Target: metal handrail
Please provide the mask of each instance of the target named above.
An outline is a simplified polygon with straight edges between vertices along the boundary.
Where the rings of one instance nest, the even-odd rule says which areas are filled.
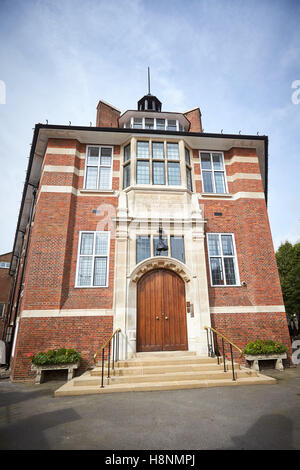
[[[207,330],[211,330],[217,334],[217,335],[221,336],[224,340],[230,344],[236,349],[240,352],[241,356],[244,354],[242,350],[237,346],[221,333],[214,329],[215,328],[205,326],[204,329]]]
[[[219,335],[222,339],[222,354],[223,358],[224,372],[227,372],[228,370],[226,367],[226,360],[224,340],[229,344],[230,348],[230,352],[232,369],[232,373],[233,381],[237,380],[236,379],[234,368],[234,362],[232,348],[233,347],[240,352],[240,358],[243,354],[243,351],[226,337],[221,333],[214,329],[215,328],[205,326],[204,328],[207,332],[208,354],[209,357],[213,357],[217,356],[218,364],[220,364],[220,357],[221,355],[219,351],[217,337]],[[217,335],[216,337],[213,335]]]
[[[113,341],[112,362],[112,370],[114,370],[114,366],[115,364],[119,359],[119,334],[122,330],[120,328],[115,331],[99,350],[94,354],[94,363],[96,363],[96,359],[99,353],[102,352],[102,371],[101,388],[105,387],[104,386],[104,355],[105,349],[108,345],[108,349],[107,364],[108,374],[107,378],[109,379],[110,377],[110,373],[111,351],[111,341]],[[116,340],[118,342],[115,344]]]

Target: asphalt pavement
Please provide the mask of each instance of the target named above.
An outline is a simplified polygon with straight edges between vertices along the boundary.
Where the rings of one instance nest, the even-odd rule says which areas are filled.
[[[63,384],[58,380],[46,382],[40,385],[29,383],[12,383],[7,377],[0,378],[0,450],[175,450],[179,449],[194,450],[239,450],[244,449],[259,450],[300,449],[300,366],[281,371],[267,370],[263,372],[278,379],[277,385],[256,385],[236,387],[226,387],[186,390],[139,392],[68,397],[54,397],[53,392]]]

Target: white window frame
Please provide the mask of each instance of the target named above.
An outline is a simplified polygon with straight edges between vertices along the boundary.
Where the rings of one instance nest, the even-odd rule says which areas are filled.
[[[199,151],[199,155],[201,174],[202,188],[202,192],[206,194],[228,194],[228,190],[227,179],[225,163],[224,154],[222,151],[214,150],[215,151],[207,150],[201,150]],[[215,177],[214,173],[219,171],[219,172],[223,171],[224,175],[224,181],[225,191],[224,193],[220,193],[216,192]],[[213,193],[208,193],[204,190],[204,186],[203,171],[209,171],[212,173]],[[213,168],[213,164],[212,155],[213,153],[220,154],[221,154],[222,158],[223,166],[223,170],[214,170]],[[211,170],[202,170],[201,153],[208,153],[210,154],[211,166]]]
[[[111,231],[95,231],[83,230],[79,232],[78,246],[77,255],[76,275],[75,282],[75,288],[107,288],[109,285],[109,274],[110,252],[110,247]],[[95,240],[96,234],[108,234],[107,255],[106,257],[107,259],[106,285],[100,286],[89,285],[86,286],[78,285],[78,281],[79,267],[80,257],[84,256],[88,257],[89,256],[93,258],[91,278],[91,282],[93,282],[94,276],[94,261],[95,257],[105,257],[103,256],[95,255]],[[82,235],[87,233],[94,233],[93,247],[93,251],[92,255],[80,255],[80,251]]]
[[[0,268],[7,269],[11,268],[10,267],[10,262],[0,262]]]
[[[86,149],[85,168],[83,185],[83,189],[85,189],[91,191],[96,191],[100,192],[103,191],[103,192],[112,190],[112,181],[113,167],[114,147],[109,145],[87,145]],[[88,152],[89,148],[98,148],[99,150],[99,158],[97,168],[98,168],[97,179],[97,188],[86,188],[87,167],[91,166],[96,167],[96,165],[88,165]],[[101,165],[101,149],[103,148],[110,148],[112,153],[111,154],[111,163],[110,167],[106,166],[102,166],[105,168],[110,168],[110,181],[109,188],[104,188],[106,189],[99,188],[100,173]]]
[[[174,129],[174,132],[182,131],[186,131],[185,130],[184,126],[180,124],[178,119],[164,118],[140,117],[134,116],[136,117],[131,117],[130,120],[123,124],[123,128],[127,128],[149,130],[160,130],[161,132],[166,131],[168,131],[168,121],[175,121],[176,123],[176,129]],[[149,129],[145,127],[145,120],[147,119],[153,119],[153,129]],[[165,124],[164,129],[157,128],[157,119],[166,121],[165,122]],[[141,124],[142,127],[134,127],[134,119],[139,119],[142,121]]]
[[[237,287],[241,285],[240,282],[239,271],[236,248],[235,239],[234,233],[228,233],[224,232],[218,233],[214,232],[206,233],[207,250],[209,263],[210,279],[211,287]],[[211,265],[211,258],[221,258],[223,277],[224,275],[224,284],[213,284]],[[225,267],[224,262],[224,258],[233,258],[234,262],[235,276],[236,280],[236,284],[226,284]],[[221,235],[228,235],[232,236],[232,240],[234,252],[234,255],[223,255],[223,249],[221,239]],[[209,250],[209,245],[208,241],[209,235],[218,235],[219,237],[220,255],[210,255]]]

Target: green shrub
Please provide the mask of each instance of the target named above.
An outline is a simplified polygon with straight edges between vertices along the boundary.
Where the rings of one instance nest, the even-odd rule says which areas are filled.
[[[36,365],[51,365],[71,363],[75,363],[81,360],[81,355],[73,349],[69,349],[61,348],[57,350],[49,350],[46,352],[39,352],[35,354],[30,356],[32,363]]]
[[[253,342],[249,342],[244,349],[244,354],[255,355],[262,355],[281,354],[286,352],[287,351],[287,347],[282,344],[278,342],[275,342],[271,340],[267,340],[263,341],[258,339],[259,340],[257,340]]]

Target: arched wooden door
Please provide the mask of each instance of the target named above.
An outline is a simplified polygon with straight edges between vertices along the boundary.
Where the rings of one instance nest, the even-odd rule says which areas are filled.
[[[149,272],[142,277],[138,283],[137,290],[137,351],[160,351],[187,350],[186,302],[185,301],[185,285],[183,280],[174,272],[162,269],[158,269]]]

